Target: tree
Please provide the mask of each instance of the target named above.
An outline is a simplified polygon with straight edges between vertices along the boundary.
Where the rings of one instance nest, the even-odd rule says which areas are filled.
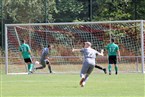
[[[101,2],[97,2],[99,7],[98,12],[99,13],[95,16],[94,17],[95,20],[125,20],[130,18],[130,13],[128,12],[126,12],[127,6],[126,7],[126,2],[122,0],[121,1],[117,0],[106,0],[105,2],[105,0]]]
[[[47,18],[43,16],[45,16],[44,3],[45,3],[44,0],[5,0],[4,3],[4,18],[7,19],[13,20],[13,23],[23,23],[36,22],[40,21],[38,22],[44,22],[45,19],[43,18]],[[53,19],[49,17],[54,10],[55,12],[54,8],[55,10],[55,5],[54,7],[55,3],[54,0],[49,0],[49,4],[45,5],[48,6],[49,6],[49,11],[50,13],[48,17],[46,17],[50,20],[52,19],[53,21]]]
[[[57,7],[57,12],[53,14],[53,18],[55,19],[55,22],[71,22],[75,20],[82,20],[80,16],[81,12],[82,14],[83,7],[82,3],[80,3],[75,0],[68,0],[70,1],[66,0],[59,0],[61,1],[57,2],[57,6],[56,9]]]
[[[145,6],[145,1],[143,0],[92,0],[92,5],[90,5],[90,0],[3,0],[4,2],[4,19],[10,21],[9,23],[19,23],[38,22],[46,22],[47,19],[49,23],[50,22],[63,22],[82,21],[89,21],[90,19],[90,15],[89,17],[90,12],[88,11],[90,11],[89,7],[92,7],[92,16],[93,21],[113,20],[123,20],[140,19],[144,19],[145,11],[144,4]],[[135,17],[136,14],[136,19]]]

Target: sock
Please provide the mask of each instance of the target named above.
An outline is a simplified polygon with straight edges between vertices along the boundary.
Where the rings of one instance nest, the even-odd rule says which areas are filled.
[[[89,78],[88,76],[89,76],[87,73],[84,79],[85,80],[81,80],[81,84],[79,84],[83,87],[84,87],[86,83]],[[83,79],[83,76],[82,77]]]
[[[82,78],[85,78],[85,74],[80,74],[81,79]]]
[[[115,71],[118,72],[118,66],[115,66]]]
[[[95,65],[95,69],[96,68],[103,70],[103,68],[101,66]]]
[[[28,65],[31,67],[29,67],[29,71],[32,71],[33,70],[33,66],[34,66],[32,63]]]
[[[82,84],[84,87],[86,83],[89,78],[90,77],[86,77]]]
[[[51,73],[52,73],[51,68],[50,64],[49,66],[48,64],[48,68],[50,72]]]
[[[28,72],[30,69],[30,64],[28,64],[28,68],[27,66]]]
[[[111,68],[112,68],[110,63],[108,66],[109,73],[110,71],[111,73]]]
[[[85,81],[86,83],[89,78],[89,77],[88,73],[85,77],[84,83]]]

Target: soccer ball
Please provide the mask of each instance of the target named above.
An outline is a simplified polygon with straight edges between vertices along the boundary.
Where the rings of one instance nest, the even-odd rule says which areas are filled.
[[[35,61],[35,65],[39,65],[39,61]]]

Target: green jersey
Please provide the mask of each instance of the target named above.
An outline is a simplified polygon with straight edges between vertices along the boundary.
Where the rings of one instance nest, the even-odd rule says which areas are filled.
[[[108,52],[109,57],[110,56],[115,55],[117,55],[117,52],[119,49],[118,45],[114,43],[109,43],[111,44],[108,44],[106,48]]]
[[[22,44],[19,48],[20,53],[21,52],[24,59],[29,58],[31,58],[31,56],[29,52],[30,48],[29,45],[24,43],[25,44]]]

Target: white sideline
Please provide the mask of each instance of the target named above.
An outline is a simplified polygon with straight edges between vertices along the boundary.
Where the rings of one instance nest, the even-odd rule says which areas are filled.
[[[27,72],[24,72],[20,73],[7,73],[7,75],[22,75],[29,74]]]

